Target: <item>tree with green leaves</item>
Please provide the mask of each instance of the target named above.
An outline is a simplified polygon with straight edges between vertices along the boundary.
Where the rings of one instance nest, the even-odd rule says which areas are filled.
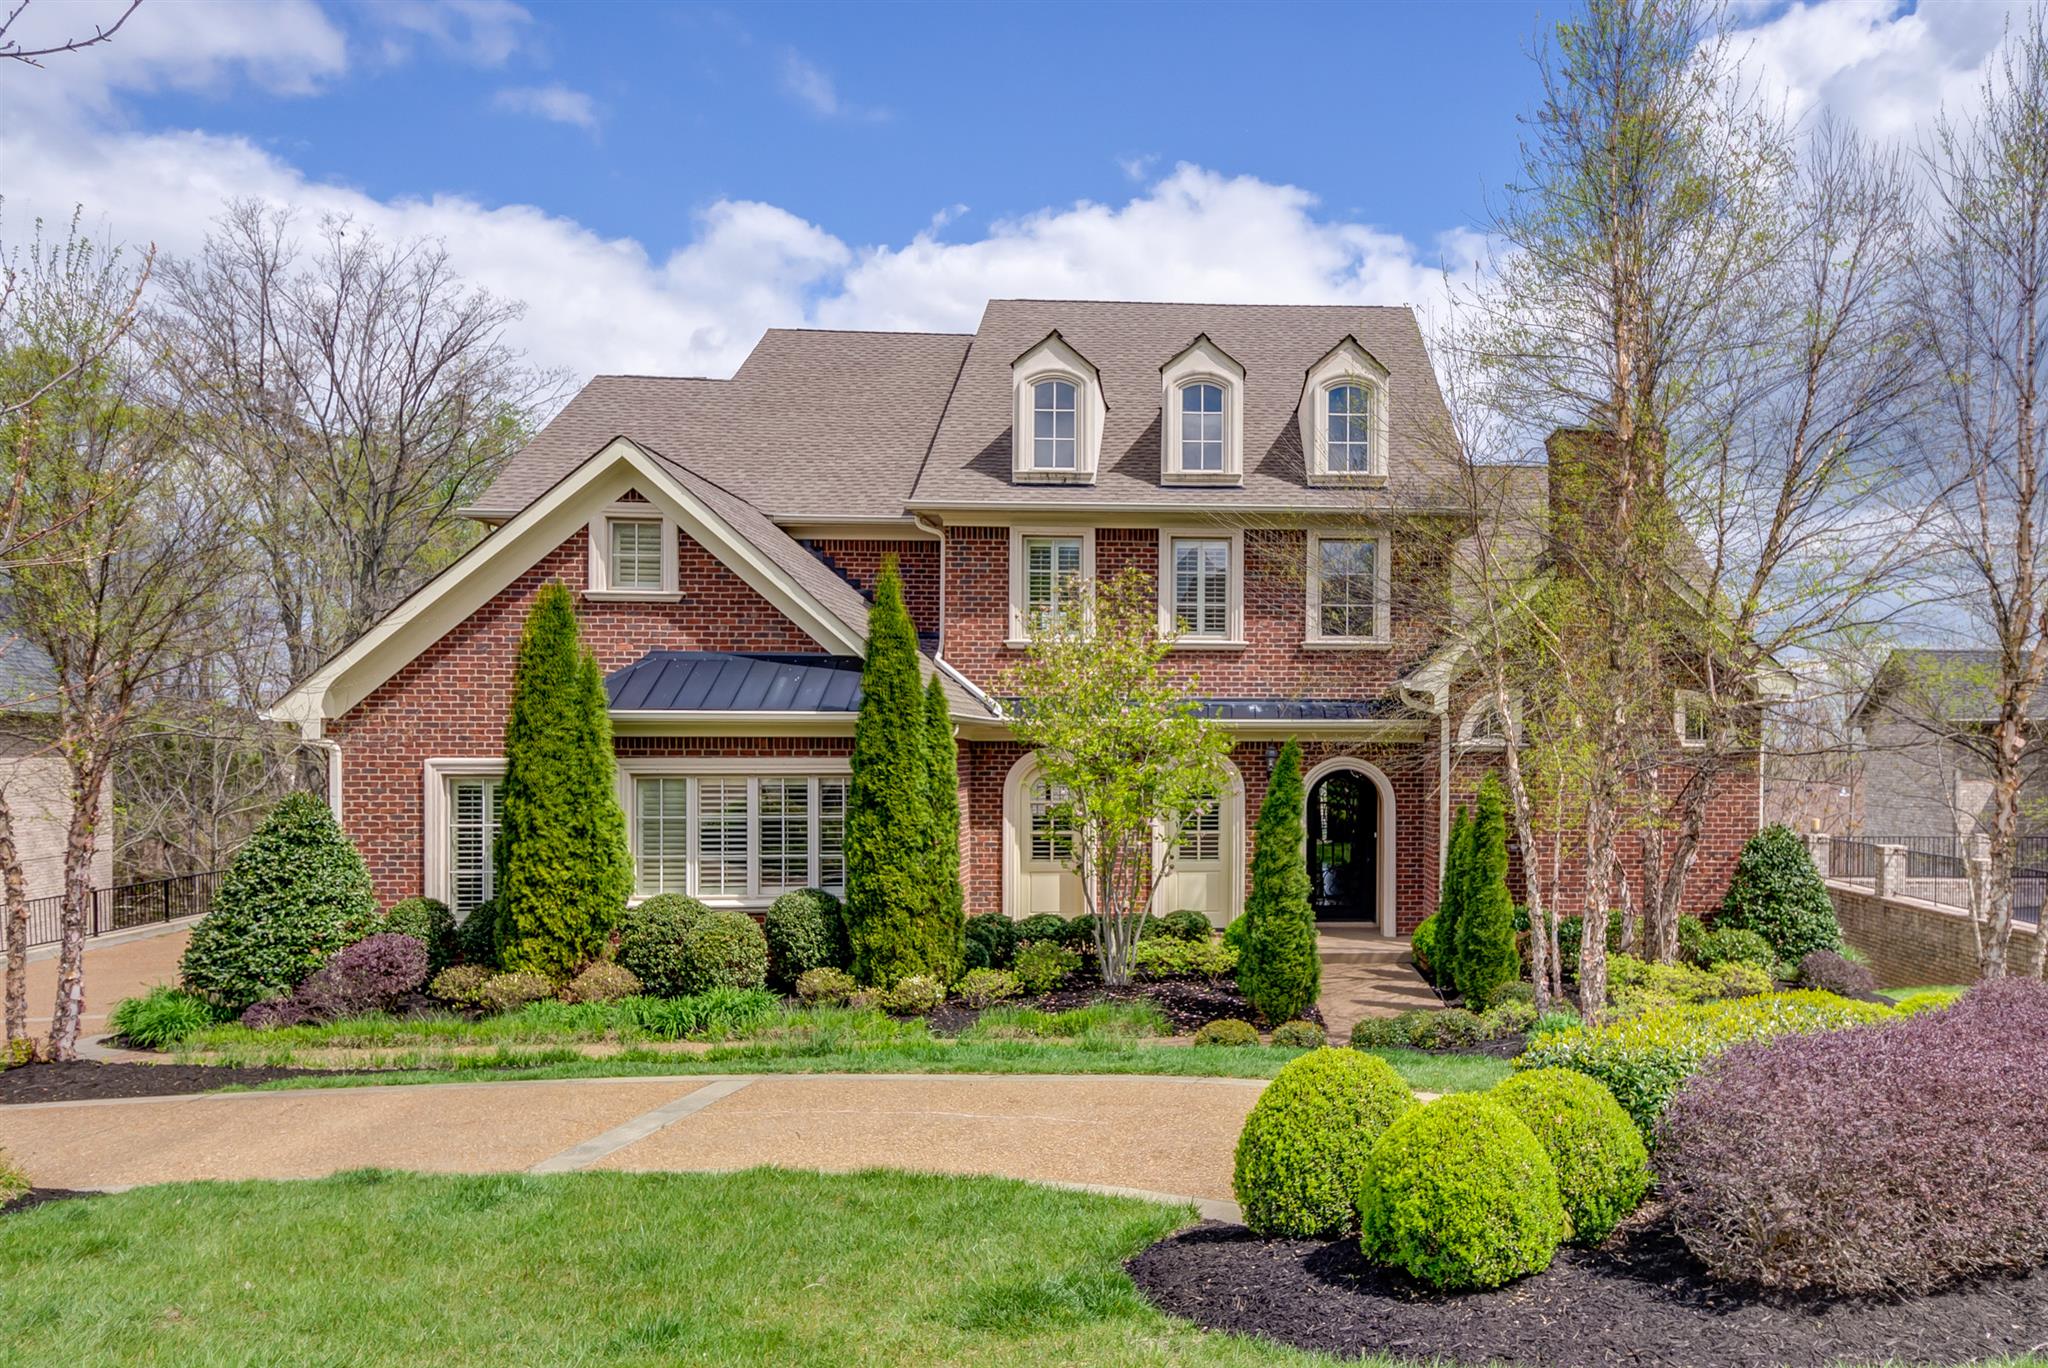
[[[529,612],[518,650],[504,740],[506,767],[500,798],[501,826],[495,845],[498,957],[506,970],[532,972],[561,983],[599,954],[631,891],[632,877],[624,818],[615,793],[615,760],[603,677],[594,655],[582,645],[572,595],[565,585],[553,581],[541,587]]]
[[[955,982],[963,966],[965,954],[965,917],[959,853],[960,824],[957,748],[949,705],[940,676],[934,671],[925,691],[925,735],[928,770],[927,789],[932,812],[929,888],[933,904],[921,919],[920,932],[925,962],[942,983]]]
[[[1500,987],[1519,978],[1520,960],[1515,943],[1513,900],[1507,881],[1506,792],[1491,770],[1481,779],[1474,816],[1466,829],[1467,848],[1461,875],[1460,905],[1456,928],[1455,984],[1468,1005],[1477,1010],[1486,1006]]]
[[[1040,776],[1057,796],[1056,813],[1068,832],[1063,860],[1080,881],[1085,910],[1093,916],[1102,981],[1113,986],[1129,983],[1136,946],[1161,885],[1176,865],[1188,824],[1222,798],[1230,739],[1195,703],[1196,683],[1171,680],[1161,667],[1173,643],[1160,635],[1154,579],[1132,567],[1106,582],[1078,585],[1059,607],[1034,620],[1029,658],[1010,673],[1006,689],[1016,697],[1013,727],[1018,739],[1035,749]]]
[[[845,838],[847,881],[845,909],[853,951],[853,974],[863,983],[887,986],[914,974],[938,974],[945,967],[927,962],[928,943],[921,924],[932,917],[933,832],[931,759],[915,629],[904,602],[900,577],[893,557],[885,559],[873,593],[862,673],[862,702],[855,726]]]
[[[1257,820],[1250,890],[1245,915],[1249,923],[1238,971],[1238,983],[1249,1004],[1268,1022],[1277,1024],[1300,1016],[1317,1002],[1320,994],[1320,963],[1305,853],[1304,798],[1300,747],[1292,737],[1283,746],[1273,766]]]

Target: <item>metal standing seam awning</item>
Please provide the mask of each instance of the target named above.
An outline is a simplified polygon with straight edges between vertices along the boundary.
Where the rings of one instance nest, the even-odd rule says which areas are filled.
[[[609,706],[614,712],[855,713],[859,709],[861,660],[857,657],[816,654],[733,653],[688,651],[652,651],[636,662],[613,672],[605,678]]]

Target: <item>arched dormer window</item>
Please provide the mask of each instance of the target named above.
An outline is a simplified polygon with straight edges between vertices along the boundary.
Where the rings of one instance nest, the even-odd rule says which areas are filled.
[[[1387,476],[1389,431],[1386,369],[1354,339],[1347,337],[1310,368],[1305,378],[1298,416],[1306,463],[1306,474],[1310,484],[1379,484]]]
[[[1100,376],[1095,367],[1055,331],[1015,360],[1012,367],[1015,398],[1012,437],[1013,481],[1025,482],[1092,483],[1097,466],[1102,432],[1107,413]]]
[[[1496,750],[1505,748],[1511,737],[1519,739],[1520,723],[1519,709],[1516,700],[1510,699],[1508,716],[1504,717],[1491,699],[1482,699],[1473,704],[1466,712],[1459,726],[1458,741],[1461,748],[1479,750]]]
[[[1242,398],[1245,371],[1204,333],[1162,367],[1161,430],[1161,475],[1164,484],[1238,485],[1242,483]]]

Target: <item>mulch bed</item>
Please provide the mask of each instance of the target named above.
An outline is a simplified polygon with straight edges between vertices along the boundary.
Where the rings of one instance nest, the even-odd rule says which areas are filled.
[[[249,1086],[292,1077],[365,1072],[360,1070],[329,1070],[259,1066],[109,1063],[82,1060],[58,1063],[36,1063],[0,1070],[0,1105],[164,1096],[198,1093],[231,1086]]]
[[[1150,1001],[1169,1020],[1175,1034],[1189,1034],[1211,1021],[1226,1018],[1256,1020],[1244,998],[1231,982],[1215,983],[1194,979],[1159,979],[1118,987],[1084,982],[1035,997],[1019,997],[1002,1004],[1006,1007],[1023,1007],[1054,1014],[1104,1001],[1120,1003]],[[957,1034],[977,1022],[980,1012],[954,1001],[947,1003],[928,1017],[932,1031],[943,1036]],[[1311,1008],[1307,1016],[1321,1024],[1320,1013]]]
[[[49,1203],[72,1199],[86,1198],[102,1195],[88,1190],[76,1190],[57,1188],[32,1188],[10,1201],[0,1204],[0,1215],[16,1213]]]
[[[1465,1364],[1765,1366],[1897,1361],[1944,1364],[2040,1349],[2048,1339],[2048,1268],[2022,1278],[1991,1279],[1935,1295],[1893,1301],[1772,1298],[1711,1282],[1659,1215],[1650,1212],[1595,1251],[1562,1250],[1550,1270],[1488,1293],[1438,1294],[1364,1260],[1353,1241],[1263,1241],[1241,1226],[1206,1223],[1151,1246],[1126,1264],[1141,1291],[1162,1310],[1205,1326],[1346,1356],[1370,1353]]]

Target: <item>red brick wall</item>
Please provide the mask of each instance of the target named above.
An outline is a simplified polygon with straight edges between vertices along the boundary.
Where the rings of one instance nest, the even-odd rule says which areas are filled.
[[[1390,609],[1391,646],[1379,649],[1307,649],[1305,532],[1254,528],[1245,532],[1245,649],[1175,651],[1167,662],[1178,678],[1198,677],[1200,691],[1209,696],[1287,698],[1364,698],[1384,695],[1438,643],[1427,608],[1444,583],[1442,565],[1431,544],[1437,539],[1391,537],[1393,594]],[[953,527],[947,529],[945,658],[984,688],[997,687],[1003,673],[1024,655],[1004,645],[1009,627],[1009,529],[1004,527]],[[1104,580],[1131,566],[1157,582],[1159,535],[1157,528],[1101,528],[1096,531],[1095,573]]]
[[[329,727],[343,748],[342,822],[367,861],[380,898],[387,902],[421,892],[424,762],[427,758],[500,754],[513,660],[522,623],[541,584],[556,579],[578,589],[587,584],[587,534],[580,530]],[[580,602],[583,637],[607,671],[627,665],[653,649],[801,652],[820,648],[705,549],[683,536],[679,548],[682,603]],[[774,754],[844,753],[844,744],[828,738],[749,742],[721,739],[658,742],[662,748],[709,747],[697,753],[722,754],[737,746],[759,746]],[[627,737],[620,748],[637,750],[648,743]]]
[[[932,635],[940,631],[940,543],[932,540],[805,539],[803,545],[824,559],[863,594],[871,594],[885,555],[896,556],[908,610],[919,634]]]

